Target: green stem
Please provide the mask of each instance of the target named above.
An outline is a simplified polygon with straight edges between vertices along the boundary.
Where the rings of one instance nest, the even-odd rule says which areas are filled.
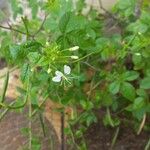
[[[24,24],[26,31],[27,40],[29,38],[30,34],[29,35],[28,24],[27,26],[28,22],[27,17],[23,18],[25,17],[21,17],[22,20]]]
[[[109,122],[112,127],[114,127],[114,126],[111,116],[110,111],[108,106],[107,109],[107,113]]]
[[[34,110],[32,113],[32,117],[36,114],[39,109],[43,106],[47,99],[49,95],[50,94],[47,94],[44,99],[39,106],[39,108]]]
[[[116,142],[119,132],[120,128],[118,126],[115,132],[115,134],[112,140],[111,147],[112,150]]]
[[[8,108],[6,108],[0,115],[0,121],[1,121],[10,109]],[[12,105],[10,106],[14,105],[15,102],[13,101],[10,105]]]
[[[90,53],[72,62],[74,63],[84,59],[91,55],[96,53],[97,52],[94,52]]]
[[[19,106],[12,106],[11,104],[9,105],[5,104],[0,102],[0,107],[3,107],[9,109],[18,109],[22,108],[26,105],[28,98],[28,91],[26,94],[25,100],[23,104]]]
[[[31,120],[32,114],[32,104],[30,98],[28,102],[29,102],[29,115],[28,113],[29,117],[29,150],[32,150],[32,118]]]
[[[149,150],[150,148],[150,137],[144,149],[145,150]]]
[[[7,90],[9,79],[9,70],[6,74],[6,77],[4,82],[4,86],[2,90],[2,95],[0,101],[2,104],[5,100],[6,90]],[[1,105],[0,107],[1,109]]]

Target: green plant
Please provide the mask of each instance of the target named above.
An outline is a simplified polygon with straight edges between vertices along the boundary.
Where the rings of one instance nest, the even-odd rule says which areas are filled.
[[[11,105],[4,103],[4,92],[1,98],[0,106],[9,109],[16,109],[24,107],[28,102],[29,106],[29,117],[31,118],[33,112],[40,110],[39,103],[39,97],[43,97],[43,102],[49,98],[63,106],[61,111],[64,111],[66,107],[71,107],[73,111],[68,122],[68,128],[64,130],[69,137],[68,142],[74,144],[77,149],[87,149],[83,136],[86,129],[92,123],[98,120],[93,110],[98,109],[106,110],[103,119],[104,125],[114,127],[119,126],[122,121],[122,115],[127,122],[132,118],[138,135],[144,127],[149,125],[145,121],[146,116],[149,116],[150,110],[149,91],[150,93],[150,63],[149,61],[150,55],[149,51],[150,41],[149,37],[150,33],[150,28],[149,3],[145,0],[139,9],[141,13],[138,17],[135,13],[135,9],[138,1],[134,0],[120,0],[113,8],[112,13],[107,13],[114,19],[114,23],[118,24],[121,29],[122,33],[110,34],[109,36],[105,35],[103,30],[105,19],[94,10],[92,8],[86,16],[82,14],[82,10],[85,6],[84,1],[78,1],[75,9],[71,1],[59,0],[48,0],[47,2],[31,0],[28,2],[32,12],[32,19],[23,16],[20,23],[16,25],[9,25],[8,27],[0,26],[1,28],[10,30],[12,32],[7,32],[4,30],[0,30],[1,40],[0,56],[7,61],[9,68],[15,67],[19,68],[21,73],[20,78],[23,84],[23,89],[15,104]],[[13,15],[14,19],[23,12],[17,1],[12,0]],[[46,14],[41,24],[41,19],[38,15],[39,9]],[[81,145],[77,145],[75,138],[82,139]],[[31,138],[29,148],[32,148]],[[72,127],[78,125],[76,130]],[[89,69],[92,69],[91,76]],[[30,131],[30,138],[33,136]],[[19,100],[24,98],[24,102]]]

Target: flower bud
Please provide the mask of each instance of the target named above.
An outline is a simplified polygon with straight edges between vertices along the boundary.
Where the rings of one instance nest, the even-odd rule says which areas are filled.
[[[76,56],[69,56],[73,59],[78,59],[80,57]]]
[[[49,67],[49,69],[47,71],[48,74],[52,71]]]
[[[75,51],[79,49],[79,46],[75,46],[71,48],[69,48],[69,51]]]

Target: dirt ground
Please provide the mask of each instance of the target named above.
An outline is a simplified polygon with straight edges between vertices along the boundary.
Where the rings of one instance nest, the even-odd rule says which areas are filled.
[[[122,123],[119,130],[119,135],[118,133],[117,139],[113,148],[111,148],[111,146],[112,140],[116,131],[116,128],[109,128],[104,126],[102,122],[101,110],[100,112],[99,110],[99,118],[97,123],[91,125],[88,129],[85,134],[85,138],[87,142],[88,148],[88,150],[144,150],[145,146],[150,138],[150,131],[142,131],[140,135],[137,135],[133,128],[133,125],[131,124],[126,125],[125,123]]]

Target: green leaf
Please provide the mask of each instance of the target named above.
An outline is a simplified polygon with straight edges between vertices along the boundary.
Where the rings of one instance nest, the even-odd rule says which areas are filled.
[[[147,93],[144,89],[137,89],[136,92],[138,96],[139,94],[139,96],[144,98],[148,100],[148,96],[149,97]]]
[[[121,91],[120,91],[123,96],[129,100],[133,101],[135,98],[135,88],[132,86],[133,85],[127,82],[124,82],[121,86]]]
[[[21,56],[21,50],[20,46],[16,45],[12,45],[14,46],[10,46],[10,48],[9,48],[12,59],[15,60],[20,56]]]
[[[34,64],[38,62],[40,58],[40,56],[38,52],[30,52],[27,56],[30,62]]]
[[[112,82],[109,86],[109,91],[113,94],[115,94],[119,92],[120,87],[120,83],[121,82],[116,81]]]
[[[90,101],[81,100],[80,104],[81,104],[84,110],[89,110],[93,108],[94,106],[92,102]]]
[[[59,28],[62,33],[66,33],[65,32],[67,28],[67,26],[69,23],[71,15],[71,12],[68,12],[64,14],[61,18],[59,22]]]
[[[150,77],[145,77],[142,81],[141,79],[140,88],[145,89],[150,89]]]
[[[22,68],[21,73],[21,79],[23,83],[28,79],[30,70],[29,69],[29,64],[25,63]]]
[[[143,97],[139,97],[134,100],[133,108],[134,110],[139,109],[141,109],[145,104],[144,98]]]
[[[135,71],[128,71],[124,74],[125,76],[125,80],[130,81],[132,81],[138,78],[139,77],[139,73]]]

